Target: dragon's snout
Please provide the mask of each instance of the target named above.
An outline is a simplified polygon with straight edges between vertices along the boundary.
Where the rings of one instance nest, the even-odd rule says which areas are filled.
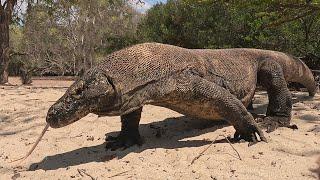
[[[63,127],[77,121],[83,117],[90,113],[90,108],[87,107],[80,103],[72,103],[68,101],[66,102],[62,101],[64,100],[60,100],[50,107],[48,111],[46,120],[49,125],[53,128],[58,128]]]
[[[65,106],[60,106],[58,102],[57,104],[54,104],[48,111],[46,120],[50,127],[54,128],[58,128],[63,127],[72,123],[80,119],[90,113],[89,109],[84,109],[82,108],[77,106],[73,108],[63,107]]]

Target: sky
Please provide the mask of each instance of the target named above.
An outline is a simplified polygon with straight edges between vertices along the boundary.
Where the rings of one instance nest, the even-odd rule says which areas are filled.
[[[138,12],[144,13],[154,5],[159,2],[163,2],[164,3],[168,0],[143,0],[144,4],[140,4],[136,5],[134,2],[132,5]]]

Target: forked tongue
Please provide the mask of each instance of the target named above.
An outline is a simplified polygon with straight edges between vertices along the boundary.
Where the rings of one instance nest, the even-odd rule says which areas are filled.
[[[35,143],[29,151],[25,156],[18,159],[14,160],[9,163],[12,163],[18,161],[22,160],[21,161],[21,162],[23,161],[28,157],[29,157],[39,143],[47,130],[49,127],[49,125],[48,122],[42,132],[38,138]]]

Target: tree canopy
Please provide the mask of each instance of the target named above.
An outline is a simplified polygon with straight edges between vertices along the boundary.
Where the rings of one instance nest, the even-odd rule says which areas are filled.
[[[127,46],[143,42],[158,42],[176,45],[188,48],[235,48],[239,47],[268,49],[286,52],[299,57],[305,57],[304,59],[315,68],[320,68],[320,5],[318,0],[250,0],[237,1],[231,0],[169,0],[165,3],[158,3],[144,14],[138,12],[125,0],[92,0],[88,1],[72,0],[42,0],[37,1],[29,0],[26,12],[22,15],[20,20],[10,26],[10,43],[12,51],[10,70],[10,74],[28,73],[39,75],[76,75],[80,72],[89,68],[98,62],[109,53]]]
[[[320,3],[311,1],[289,1],[251,0],[237,1],[215,0],[192,1],[188,0],[168,0],[167,4],[158,4],[149,10],[139,26],[139,34],[147,41],[155,41],[183,46],[190,48],[216,48],[247,47],[269,49],[283,51],[299,56],[309,53],[320,55]]]

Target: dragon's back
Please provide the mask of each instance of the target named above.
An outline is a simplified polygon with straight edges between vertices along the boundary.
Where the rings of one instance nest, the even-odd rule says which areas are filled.
[[[195,49],[194,52],[206,60],[209,70],[212,73],[222,77],[229,81],[239,81],[253,77],[256,72],[258,64],[256,60],[255,53],[249,51],[244,49],[215,49],[217,50],[209,49]]]
[[[202,52],[207,58],[212,59],[211,65],[218,68],[213,68],[217,74],[232,80],[240,80],[239,82],[245,83],[245,82],[255,77],[255,75],[259,70],[261,64],[266,61],[272,61],[277,63],[281,66],[284,77],[287,82],[296,82],[300,83],[305,86],[308,90],[311,96],[312,96],[316,93],[317,89],[314,78],[311,71],[303,61],[295,57],[285,53],[276,51],[268,50],[257,49],[243,48],[236,48],[234,49],[228,49],[206,50],[197,50]],[[245,87],[242,83],[238,85],[238,87]],[[234,87],[237,87],[235,84]]]
[[[185,69],[189,67],[195,67],[198,62],[196,58],[197,58],[190,50],[183,48],[175,46],[156,43],[143,43],[127,48],[117,51],[107,56],[105,60],[101,62],[98,66],[98,68],[104,71],[107,75],[111,77],[117,87],[121,89],[122,93],[128,92],[140,86],[144,85],[148,83],[171,75],[179,71],[183,71]]]

